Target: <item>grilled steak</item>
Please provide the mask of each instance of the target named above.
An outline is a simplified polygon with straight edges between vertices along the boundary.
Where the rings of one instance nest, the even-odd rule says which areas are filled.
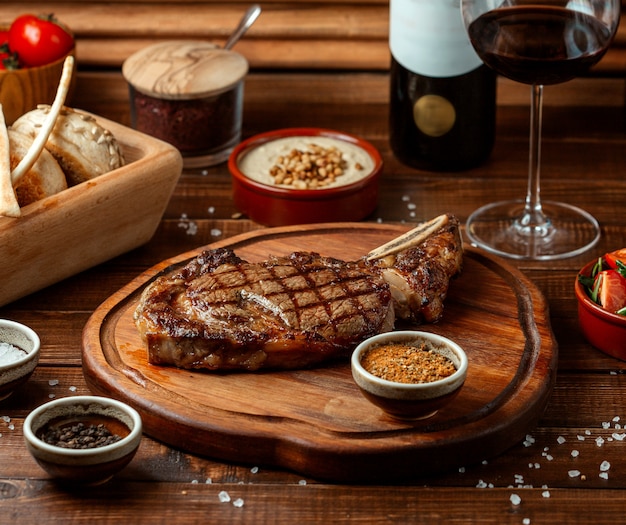
[[[287,369],[303,368],[346,355],[360,342],[370,336],[393,329],[396,317],[431,322],[440,319],[449,281],[461,270],[462,248],[456,219],[446,216],[445,224],[414,247],[403,248],[395,253],[348,262],[307,252],[296,252],[284,257],[271,256],[265,262],[253,263],[242,260],[229,249],[206,250],[178,271],[158,278],[145,289],[135,312],[135,322],[147,346],[149,363],[192,369],[228,370]]]

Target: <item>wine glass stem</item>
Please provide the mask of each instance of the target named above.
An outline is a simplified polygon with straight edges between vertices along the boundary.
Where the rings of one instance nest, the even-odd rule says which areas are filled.
[[[521,217],[516,220],[516,227],[519,232],[524,234],[543,237],[549,234],[551,227],[550,220],[543,213],[540,196],[541,141],[543,101],[543,86],[539,84],[533,84],[531,88],[530,138],[529,143],[529,162],[528,185],[524,211]]]

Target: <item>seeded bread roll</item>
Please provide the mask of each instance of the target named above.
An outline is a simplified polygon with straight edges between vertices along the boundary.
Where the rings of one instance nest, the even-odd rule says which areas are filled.
[[[63,107],[45,147],[55,158],[64,172],[70,186],[86,181],[120,167],[124,165],[124,158],[116,139],[109,131],[100,126],[92,116],[69,108]],[[37,108],[23,115],[13,123],[12,129],[33,138],[37,135],[50,109],[48,105],[41,105]]]
[[[20,208],[36,201],[55,194],[67,188],[66,176],[58,163],[50,153],[44,149],[31,169],[22,177],[14,188]],[[10,164],[12,171],[26,154],[34,139],[9,128],[8,132],[10,148]]]

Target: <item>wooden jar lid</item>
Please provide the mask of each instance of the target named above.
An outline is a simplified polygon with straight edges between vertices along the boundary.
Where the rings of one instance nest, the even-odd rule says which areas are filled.
[[[168,41],[145,48],[135,53],[125,60],[122,69],[123,76],[129,84],[142,93],[157,98],[173,100],[182,99],[196,99],[214,95],[227,91],[236,85],[248,72],[248,61],[238,53],[220,48],[211,43],[199,41]]]

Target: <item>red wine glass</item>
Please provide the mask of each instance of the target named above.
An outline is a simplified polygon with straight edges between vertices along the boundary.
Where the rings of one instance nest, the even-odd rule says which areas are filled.
[[[600,236],[600,228],[596,219],[586,211],[566,203],[540,200],[540,163],[543,86],[564,82],[583,74],[603,56],[613,39],[620,19],[621,0],[461,0],[461,13],[472,45],[483,62],[505,77],[531,86],[530,151],[527,195],[525,199],[496,202],[483,206],[471,214],[467,222],[467,236],[472,244],[497,254],[517,259],[536,260],[552,260],[578,255],[596,244]]]

